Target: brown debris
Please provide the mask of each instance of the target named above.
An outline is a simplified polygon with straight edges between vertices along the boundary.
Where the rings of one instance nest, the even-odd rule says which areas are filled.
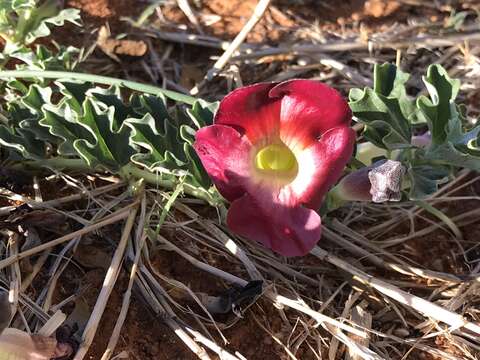
[[[99,30],[97,40],[97,44],[103,52],[116,61],[120,62],[119,56],[141,57],[146,53],[148,48],[146,43],[143,41],[129,40],[123,39],[119,40],[112,38],[110,32],[106,26],[102,26]]]

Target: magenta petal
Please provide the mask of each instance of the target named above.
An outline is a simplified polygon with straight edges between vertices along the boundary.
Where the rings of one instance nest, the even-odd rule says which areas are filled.
[[[333,128],[340,126],[349,126],[351,121],[351,112],[349,106],[339,92],[320,82],[309,80],[290,80],[279,84],[271,89],[269,95],[273,98],[281,98],[281,113],[280,115],[282,139],[296,139],[300,138],[304,139],[304,146],[308,145],[305,141],[312,142],[316,140],[320,135]]]
[[[288,186],[297,199],[299,204],[304,204],[307,208],[318,209],[325,195],[341,176],[345,166],[351,157],[355,141],[355,133],[353,129],[344,126],[332,129],[323,134],[320,140],[302,151],[297,158],[299,166],[298,174],[295,180]]]
[[[221,102],[213,123],[232,126],[242,133],[246,135],[253,144],[269,135],[278,134],[280,122],[280,103],[279,99],[273,99],[268,96],[269,92],[277,83],[261,83],[236,89],[226,96]]]
[[[290,207],[270,202],[262,202],[261,204],[248,193],[232,203],[228,212],[227,223],[230,229],[236,233],[258,242],[278,253],[285,256],[302,256],[308,254],[320,239],[321,233],[321,220],[319,215],[314,211],[300,206],[294,207]]]
[[[196,132],[194,147],[204,167],[219,191],[227,200],[232,201],[242,196],[244,192],[244,182],[249,180],[250,174],[250,167],[249,156],[251,145],[247,139],[237,131],[229,126],[217,125],[213,125],[202,128]]]

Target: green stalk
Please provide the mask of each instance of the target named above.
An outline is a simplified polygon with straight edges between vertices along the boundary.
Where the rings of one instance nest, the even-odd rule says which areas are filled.
[[[30,160],[20,162],[12,167],[21,169],[25,167],[28,168],[40,168],[45,167],[53,169],[61,170],[66,169],[72,171],[87,171],[92,170],[85,161],[81,159],[73,159],[58,157],[47,159],[34,160],[28,161]]]
[[[161,179],[159,175],[151,172],[147,170],[141,169],[131,164],[127,164],[120,171],[121,175],[128,177],[140,178],[144,179],[148,183],[170,189],[175,189],[179,183],[179,180]],[[213,195],[213,194],[203,189],[198,188],[184,182],[183,187],[183,192],[196,198],[203,200],[207,202],[211,205],[216,207],[221,204],[221,200]]]
[[[59,170],[82,171],[90,171],[94,170],[82,159],[70,159],[59,157],[54,158],[30,161],[24,161],[17,164],[19,169],[32,168],[40,168],[45,167]],[[180,183],[180,180],[174,179],[164,179],[159,175],[144,169],[141,169],[132,164],[127,164],[118,171],[117,173],[120,177],[130,179],[128,178],[144,179],[145,182],[163,188],[175,190]],[[215,194],[186,183],[182,185],[184,193],[205,201],[206,202],[215,207],[221,206],[223,202],[219,196],[215,196]],[[17,168],[17,166],[13,166],[13,168]]]
[[[171,99],[180,102],[191,105],[196,101],[196,98],[183,94],[174,91],[168,90],[155,86],[127,80],[98,75],[64,71],[49,71],[27,70],[15,70],[11,71],[0,71],[0,79],[19,78],[41,78],[61,80],[77,80],[108,85],[116,85],[137,91],[154,95],[162,94]]]

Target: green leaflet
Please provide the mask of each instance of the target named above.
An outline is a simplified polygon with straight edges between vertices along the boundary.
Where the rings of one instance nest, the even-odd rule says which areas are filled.
[[[80,125],[78,119],[67,105],[61,107],[49,105],[43,106],[43,117],[38,123],[53,136],[57,138],[57,151],[59,155],[71,156],[78,155],[77,151],[74,147],[74,141],[78,139],[83,139],[90,143],[95,143],[95,137],[85,127]]]
[[[67,47],[59,47],[55,53],[51,51],[42,45],[37,45],[33,50],[26,47],[22,47],[10,54],[10,57],[23,61],[23,64],[16,65],[16,69],[47,70],[56,70],[73,69],[76,64],[76,57],[79,53],[79,49],[71,46]]]
[[[121,126],[116,130],[115,115],[115,108],[110,106],[107,110],[102,110],[90,99],[86,99],[83,105],[83,115],[76,120],[89,131],[96,141],[91,142],[86,139],[78,139],[73,142],[73,146],[78,153],[87,163],[90,167],[103,167],[112,171],[117,171],[122,167],[129,163],[131,156],[135,153],[135,149],[129,144],[130,132],[127,126]]]
[[[412,108],[411,101],[406,95],[405,87],[405,83],[408,79],[409,75],[397,70],[395,66],[388,64],[380,66],[375,66],[374,75],[374,88],[357,89],[352,89],[349,96],[349,104],[354,114],[365,126],[365,136],[373,143],[379,147],[390,150],[405,148],[410,147],[410,142],[412,134],[410,121],[407,119],[415,113]]]
[[[43,115],[41,110],[43,106],[50,103],[51,101],[52,92],[50,88],[43,88],[34,84],[28,90],[25,96],[20,99],[21,103],[30,111],[30,115],[19,122],[20,128],[30,131],[38,140],[45,141],[52,143],[56,143],[56,138],[50,134],[48,130],[39,124],[39,120]]]
[[[168,113],[165,96],[163,94],[159,94],[156,96],[148,94],[144,94],[140,95],[136,94],[133,94],[130,101],[131,106],[136,114],[143,116],[149,114],[153,117],[156,122],[162,122],[167,119],[171,120],[170,114]]]
[[[15,26],[14,30],[10,30],[12,33],[11,41],[15,43],[30,44],[38,38],[50,35],[50,31],[48,24],[56,26],[61,26],[67,21],[77,25],[81,25],[79,21],[80,18],[78,9],[69,9],[59,10],[55,0],[47,0],[37,7],[38,1],[8,1],[4,8],[5,14],[5,25]],[[7,13],[12,11],[15,15]]]
[[[96,87],[87,91],[86,95],[91,97],[95,99],[95,103],[99,106],[105,109],[112,107],[115,109],[115,115],[112,121],[113,129],[117,130],[121,128],[124,122],[128,117],[135,116],[133,109],[123,101],[120,86],[114,85],[106,89]]]
[[[43,158],[46,153],[46,147],[44,142],[37,140],[31,132],[18,128],[14,130],[10,129],[3,125],[0,125],[0,145],[4,146],[4,147],[18,151],[24,158],[29,159],[36,159]]]
[[[201,99],[200,99],[194,103],[190,109],[187,109],[187,113],[192,121],[196,128],[199,129],[205,126],[213,124],[214,115],[218,108],[220,102],[209,103]]]
[[[480,149],[478,145],[478,138],[480,130],[479,124],[470,130],[465,130],[464,119],[459,107],[455,102],[460,86],[459,80],[451,79],[445,70],[439,65],[432,65],[428,68],[427,75],[424,79],[429,94],[429,98],[422,96],[417,100],[417,105],[420,111],[421,116],[425,118],[432,136],[432,144],[427,150],[425,156],[425,160],[438,162],[455,167],[463,167],[475,170],[480,170]]]
[[[374,67],[374,91],[388,97],[392,97],[398,99],[399,106],[403,116],[411,123],[417,123],[421,121],[417,117],[417,110],[415,104],[415,100],[408,96],[406,89],[406,84],[410,78],[410,74],[404,72],[392,64],[388,63]]]
[[[423,199],[434,193],[438,190],[438,186],[446,180],[449,173],[447,168],[440,166],[419,165],[421,166],[412,166],[408,168],[407,173],[410,182],[409,199],[415,200],[418,199]]]
[[[165,172],[180,175],[187,175],[187,182],[199,185],[206,189],[210,187],[211,183],[209,178],[202,166],[198,157],[192,147],[194,139],[195,130],[187,125],[175,126],[168,113],[162,113],[160,104],[154,100],[151,96],[142,96],[137,100],[149,105],[156,117],[147,112],[141,119],[127,119],[125,124],[132,129],[131,142],[135,145],[148,151],[135,154],[131,157],[132,162],[147,168],[152,171]],[[197,123],[209,120],[195,117],[195,122]],[[189,116],[197,116],[195,112]],[[161,116],[167,116],[163,120]]]
[[[190,171],[198,184],[207,189],[211,186],[211,182],[210,178],[203,167],[199,158],[193,147],[195,130],[188,125],[184,125],[180,127],[180,135],[184,142],[184,152],[187,158],[190,165]],[[198,118],[197,117],[197,121],[205,121]]]
[[[430,65],[427,71],[427,76],[423,78],[426,87],[429,94],[429,98],[425,96],[420,96],[417,100],[417,107],[419,108],[421,116],[425,119],[432,135],[432,145],[434,146],[443,144],[447,138],[447,126],[450,120],[459,123],[458,113],[456,109],[455,99],[458,93],[460,85],[460,81],[451,79],[445,70],[439,65]]]
[[[58,88],[63,97],[58,104],[62,104],[64,103],[69,105],[72,114],[80,114],[82,111],[82,104],[86,99],[88,90],[92,89],[95,86],[91,83],[87,82],[82,82],[58,81],[54,83]]]
[[[131,128],[131,133],[130,142],[146,150],[146,153],[137,153],[132,156],[132,161],[147,168],[152,171],[164,171],[169,170],[174,173],[178,170],[185,168],[186,160],[182,145],[178,135],[178,131],[167,118],[162,121],[156,120],[153,116],[148,113],[139,119],[128,119],[125,124]]]

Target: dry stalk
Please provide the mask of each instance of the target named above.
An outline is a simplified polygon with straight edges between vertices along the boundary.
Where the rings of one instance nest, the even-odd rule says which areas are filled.
[[[135,206],[131,207],[128,212],[128,216],[120,240],[113,256],[112,261],[105,276],[101,291],[91,315],[83,333],[82,342],[73,360],[82,360],[85,356],[93,341],[101,319],[106,307],[114,286],[118,278],[120,272],[126,246],[134,224],[138,208],[138,202],[134,202]]]
[[[106,349],[100,360],[109,360],[113,354],[119,338],[121,330],[125,321],[129,309],[132,290],[137,274],[137,269],[146,239],[146,235],[144,231],[146,211],[146,197],[143,195],[140,207],[140,219],[137,226],[137,232],[134,240],[136,244],[138,244],[136,253],[130,272],[129,282],[126,290],[124,294],[121,310]]]
[[[318,247],[312,250],[311,254],[353,275],[353,277],[363,283],[372,287],[383,294],[435,320],[440,321],[452,327],[452,331],[463,327],[480,336],[480,325],[468,321],[462,316],[417,296],[410,294],[375,277],[355,268],[350,264],[330,254],[326,251]]]
[[[247,36],[262,17],[269,5],[271,0],[260,0],[254,10],[253,14],[222,55],[215,63],[212,67],[207,73],[206,76],[202,82],[192,89],[190,93],[193,95],[197,95],[201,87],[208,81],[209,81],[219,73],[225,66],[232,57],[234,53],[239,47],[243,43]]]
[[[91,225],[85,227],[79,230],[33,248],[25,251],[13,256],[8,257],[0,261],[0,270],[20,260],[51,248],[61,244],[68,241],[87,234],[91,232],[99,229],[105,226],[110,225],[119,221],[127,217],[130,211],[130,208],[135,205],[133,203],[132,205],[120,210],[115,213],[108,216],[103,220],[97,222]]]

